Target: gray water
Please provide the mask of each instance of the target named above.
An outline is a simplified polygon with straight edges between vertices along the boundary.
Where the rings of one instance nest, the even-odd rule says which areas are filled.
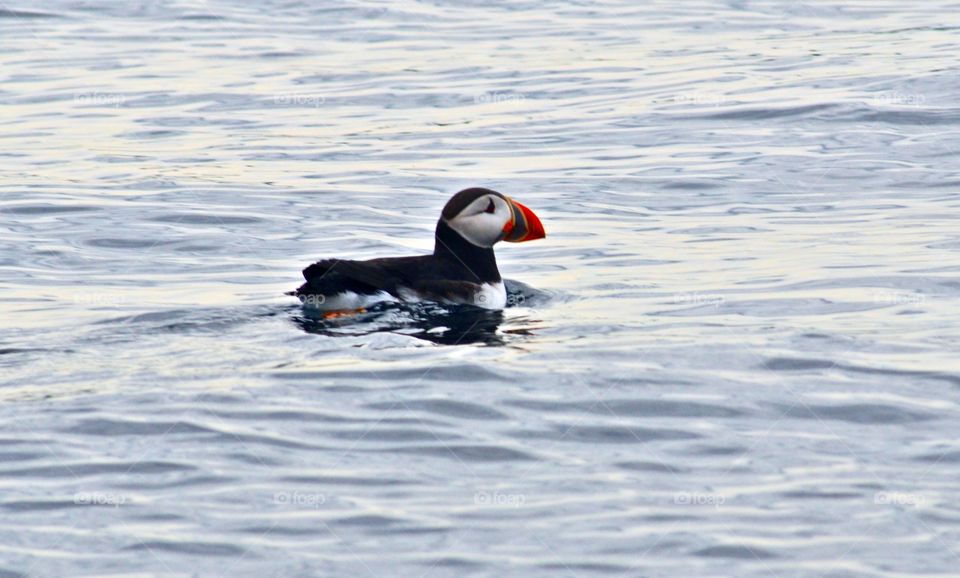
[[[960,64],[960,4],[950,1],[546,3],[240,1],[140,2],[3,0],[0,17],[0,576],[955,576],[960,562],[960,300]],[[367,258],[430,251],[434,224],[447,197],[466,186],[487,186],[511,195],[537,212],[549,233],[543,241],[497,248],[516,305],[498,313],[439,307],[383,307],[348,319],[311,320],[285,292],[299,284],[301,268],[321,257]]]

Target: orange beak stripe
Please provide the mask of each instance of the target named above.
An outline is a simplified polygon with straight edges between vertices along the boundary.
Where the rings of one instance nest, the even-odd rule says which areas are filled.
[[[532,210],[512,199],[507,198],[511,211],[511,221],[506,224],[503,230],[505,235],[503,239],[509,242],[522,242],[545,238],[545,232],[542,223]]]

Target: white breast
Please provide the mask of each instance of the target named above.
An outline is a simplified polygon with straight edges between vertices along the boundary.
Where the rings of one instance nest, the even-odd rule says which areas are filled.
[[[397,298],[384,291],[369,295],[356,293],[347,291],[328,296],[322,295],[305,295],[300,297],[302,303],[305,308],[321,311],[346,311],[362,309],[380,302],[396,302]],[[487,309],[497,310],[502,309],[506,306],[507,298],[505,287],[502,281],[495,283],[485,283],[480,285],[478,290],[469,301],[446,301],[451,304],[468,304]],[[398,292],[402,301],[411,302],[423,302],[424,298],[408,288],[400,287]]]
[[[480,285],[478,291],[470,298],[466,300],[452,299],[446,299],[442,300],[443,303],[456,305],[467,304],[487,309],[499,310],[505,307],[507,299],[504,285],[502,281],[495,283],[485,283]],[[399,295],[403,301],[414,302],[429,300],[409,288],[399,287]]]
[[[505,287],[502,281],[492,284],[486,283],[482,284],[480,290],[475,296],[473,304],[486,309],[502,309],[506,306],[507,298]]]

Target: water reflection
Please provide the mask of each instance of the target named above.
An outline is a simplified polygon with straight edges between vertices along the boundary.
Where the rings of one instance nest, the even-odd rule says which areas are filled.
[[[506,345],[511,336],[521,336],[532,335],[533,326],[516,326],[517,320],[514,316],[509,329],[501,328],[506,318],[503,311],[487,310],[465,305],[443,305],[435,303],[385,303],[373,305],[362,313],[329,318],[320,312],[298,307],[291,320],[304,331],[313,334],[333,336],[359,336],[385,332],[409,336],[443,345],[463,345],[467,344]],[[515,280],[505,279],[508,308],[544,305],[552,299],[550,294]]]
[[[331,336],[357,336],[385,332],[408,336],[443,345],[483,344],[488,345],[505,345],[505,340],[499,329],[505,318],[502,311],[493,311],[467,306],[443,306],[435,304],[404,304],[386,303],[377,305],[362,313],[342,317],[326,318],[322,313],[301,309],[291,320],[307,333]]]

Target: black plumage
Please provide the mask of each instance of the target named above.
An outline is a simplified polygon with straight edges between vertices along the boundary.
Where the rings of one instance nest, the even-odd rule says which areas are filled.
[[[498,193],[485,189],[476,188],[462,191],[450,200],[436,226],[434,251],[431,255],[391,258],[378,258],[364,261],[333,259],[320,260],[303,270],[304,282],[293,294],[305,301],[312,296],[332,296],[343,293],[352,293],[362,296],[371,296],[384,292],[402,301],[407,291],[416,294],[418,298],[442,302],[470,303],[481,294],[481,285],[499,283],[501,279],[492,248],[480,247],[469,242],[449,226],[445,220],[455,215],[479,196]]]

